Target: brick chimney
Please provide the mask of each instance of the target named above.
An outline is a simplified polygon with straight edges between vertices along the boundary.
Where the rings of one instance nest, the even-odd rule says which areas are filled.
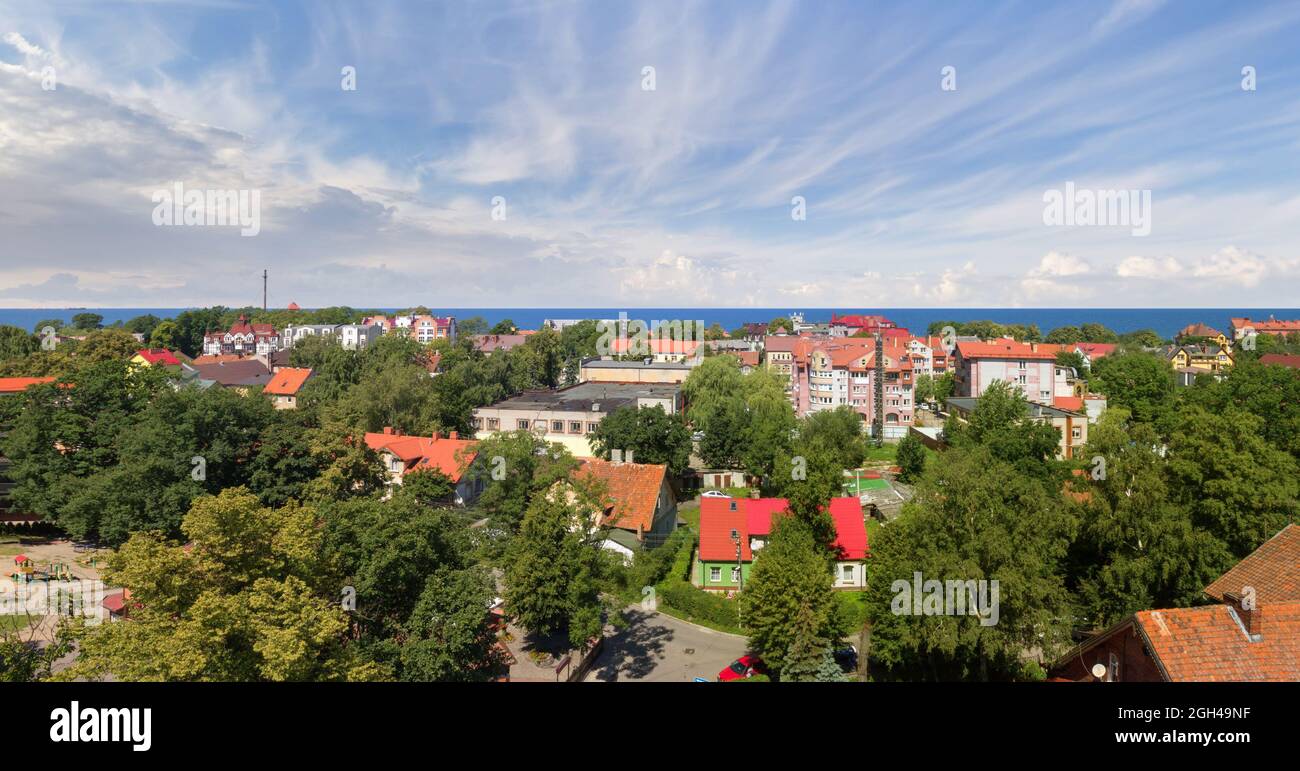
[[[382,433],[386,435],[393,435],[394,432],[392,426],[383,426]]]
[[[436,442],[437,441],[441,438],[440,433],[440,432],[435,430],[432,434],[432,440]]]
[[[452,440],[456,440],[459,438],[459,434],[457,430],[453,430],[448,433],[448,438]]]
[[[1263,612],[1257,601],[1251,601],[1252,608],[1246,608],[1243,599],[1239,594],[1231,592],[1224,592],[1224,599],[1236,612],[1248,636],[1255,638],[1262,636],[1263,630]]]

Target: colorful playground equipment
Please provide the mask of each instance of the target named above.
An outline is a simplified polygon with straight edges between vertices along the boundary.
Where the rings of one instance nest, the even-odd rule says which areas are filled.
[[[24,554],[15,555],[14,562],[16,569],[10,576],[15,582],[46,581],[54,580],[63,581],[69,581],[73,579],[73,575],[68,565],[62,561],[52,560],[40,567]]]

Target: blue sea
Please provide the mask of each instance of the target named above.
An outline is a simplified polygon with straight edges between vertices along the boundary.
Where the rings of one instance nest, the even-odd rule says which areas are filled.
[[[987,320],[1008,324],[1036,324],[1044,334],[1057,327],[1092,322],[1099,323],[1119,333],[1151,328],[1166,339],[1188,324],[1202,322],[1226,332],[1231,317],[1300,319],[1300,308],[985,308],[618,308],[432,308],[437,314],[450,314],[460,319],[481,316],[491,325],[508,318],[521,328],[536,329],[544,319],[615,318],[625,312],[629,318],[653,322],[663,319],[702,320],[706,324],[719,323],[725,329],[732,330],[747,322],[764,322],[798,311],[810,322],[830,320],[832,312],[842,314],[881,314],[914,332],[923,333],[931,322]],[[146,314],[166,318],[175,316],[187,308],[87,308],[65,309],[0,309],[0,323],[30,330],[39,322],[50,319],[69,321],[76,313],[91,312],[103,315],[105,325]]]

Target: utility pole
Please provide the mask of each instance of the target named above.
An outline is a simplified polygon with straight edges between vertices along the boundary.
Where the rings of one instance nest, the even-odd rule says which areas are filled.
[[[264,269],[263,274],[263,310],[266,311],[267,309],[267,283],[268,273],[266,269]]]
[[[872,418],[873,443],[878,447],[883,446],[884,411],[884,377],[885,369],[882,337],[879,331],[874,333],[875,347],[875,361],[873,394],[874,398],[874,406]]]

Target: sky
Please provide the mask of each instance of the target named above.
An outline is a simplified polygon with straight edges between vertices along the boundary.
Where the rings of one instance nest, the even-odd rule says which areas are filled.
[[[261,304],[261,270],[269,270],[271,306],[436,307],[1254,307],[1295,305],[1300,275],[1300,4],[1140,0],[1056,3],[790,2],[262,2],[233,0],[0,2],[0,307],[164,307]],[[257,194],[258,226],[159,224],[160,193],[185,188]],[[1053,221],[1046,209],[1068,187],[1077,191],[1150,197],[1117,222]]]

